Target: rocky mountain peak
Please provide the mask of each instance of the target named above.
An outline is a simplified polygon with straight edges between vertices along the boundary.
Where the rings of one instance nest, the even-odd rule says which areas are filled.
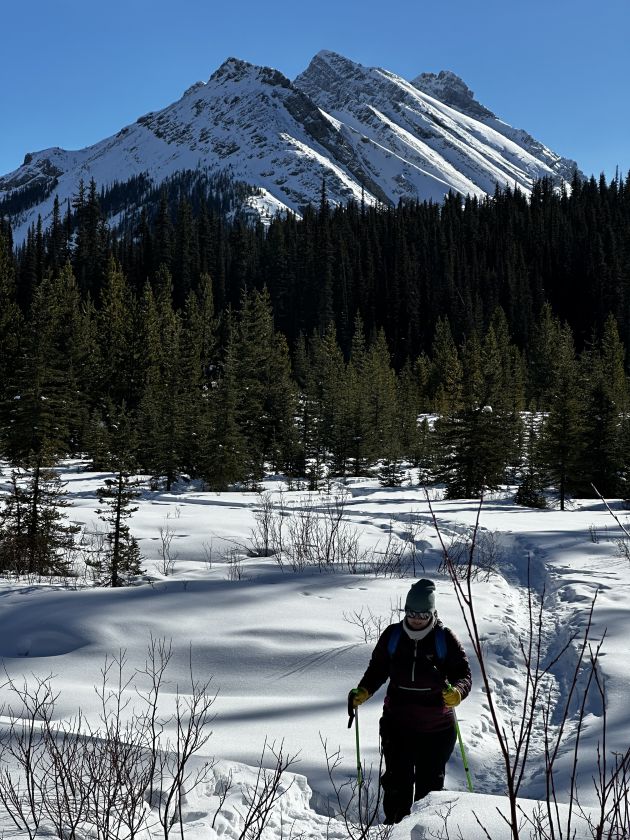
[[[342,88],[352,82],[359,82],[365,79],[369,69],[334,52],[326,50],[322,50],[315,55],[306,69],[294,81],[295,86],[311,96],[315,91],[319,94],[324,93],[338,95]]]
[[[428,72],[417,75],[411,82],[417,89],[469,115],[479,118],[494,118],[495,116],[490,110],[475,100],[473,92],[460,77],[450,70],[442,70],[437,74]]]
[[[270,67],[255,65],[241,59],[230,57],[211,75],[209,82],[221,83],[226,82],[242,82],[248,79],[270,85],[291,88],[291,81],[279,71]]]

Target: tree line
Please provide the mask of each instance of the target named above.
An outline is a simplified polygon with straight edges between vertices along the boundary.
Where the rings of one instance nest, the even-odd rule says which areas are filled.
[[[424,480],[444,482],[449,497],[474,496],[509,481],[519,484],[519,502],[543,505],[545,489],[554,488],[563,507],[568,494],[624,496],[629,462],[626,288],[630,279],[629,182],[575,182],[570,193],[538,183],[530,200],[508,189],[485,201],[449,197],[441,207],[430,203],[375,209],[357,205],[332,210],[323,189],[319,208],[273,220],[267,230],[237,218],[230,224],[197,196],[194,205],[172,187],[126,231],[111,231],[105,224],[95,183],[82,188],[63,218],[57,201],[50,230],[35,225],[21,248],[13,248],[10,225],[0,221],[0,455],[30,476],[29,495],[18,504],[15,489],[3,517],[35,533],[47,471],[62,458],[82,454],[98,469],[114,471],[119,480],[102,491],[112,499],[111,516],[120,523],[127,476],[142,471],[169,490],[180,475],[201,479],[208,488],[254,487],[269,469],[314,489],[327,477],[377,473],[383,485],[399,485],[409,467],[418,468]],[[118,548],[138,562],[133,541]]]

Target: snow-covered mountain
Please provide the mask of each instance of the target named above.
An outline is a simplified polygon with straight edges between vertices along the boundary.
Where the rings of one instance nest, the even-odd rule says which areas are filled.
[[[400,198],[441,200],[449,190],[480,196],[494,191],[496,184],[517,185],[526,192],[535,179],[548,175],[559,181],[569,179],[577,164],[554,153],[522,130],[513,129],[477,102],[463,81],[452,73],[422,74],[410,82],[381,68],[367,68],[333,52],[321,51],[293,82],[276,70],[230,58],[205,82],[194,83],[175,104],[144,116],[98,144],[76,151],[54,148],[27,154],[22,166],[0,178],[0,212],[9,213],[18,242],[40,213],[45,227],[49,223],[55,194],[63,202],[77,193],[79,182],[94,179],[100,188],[143,174],[156,184],[184,169],[227,174],[258,189],[247,201],[263,216],[288,208],[298,213],[306,204],[318,202],[324,179],[329,201],[339,203],[362,198],[367,202],[397,203]]]

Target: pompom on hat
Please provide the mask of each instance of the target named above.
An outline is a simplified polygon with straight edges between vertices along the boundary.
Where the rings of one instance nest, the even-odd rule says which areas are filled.
[[[416,612],[433,612],[435,609],[435,584],[430,579],[421,579],[412,585],[407,595],[405,603],[405,610],[412,610]]]

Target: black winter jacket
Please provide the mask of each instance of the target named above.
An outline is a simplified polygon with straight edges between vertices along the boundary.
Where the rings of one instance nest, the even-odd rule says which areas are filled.
[[[438,659],[435,640],[435,627],[424,639],[413,641],[401,626],[398,643],[392,657],[388,652],[389,639],[397,624],[393,624],[387,627],[377,642],[367,669],[359,683],[373,695],[389,677],[389,683],[384,704],[384,712],[392,724],[414,731],[436,731],[452,727],[454,720],[453,710],[444,705],[442,692],[448,682],[459,690],[463,700],[471,691],[471,674],[467,656],[455,635],[438,620],[435,625],[443,628],[446,645],[446,657],[442,660]]]

